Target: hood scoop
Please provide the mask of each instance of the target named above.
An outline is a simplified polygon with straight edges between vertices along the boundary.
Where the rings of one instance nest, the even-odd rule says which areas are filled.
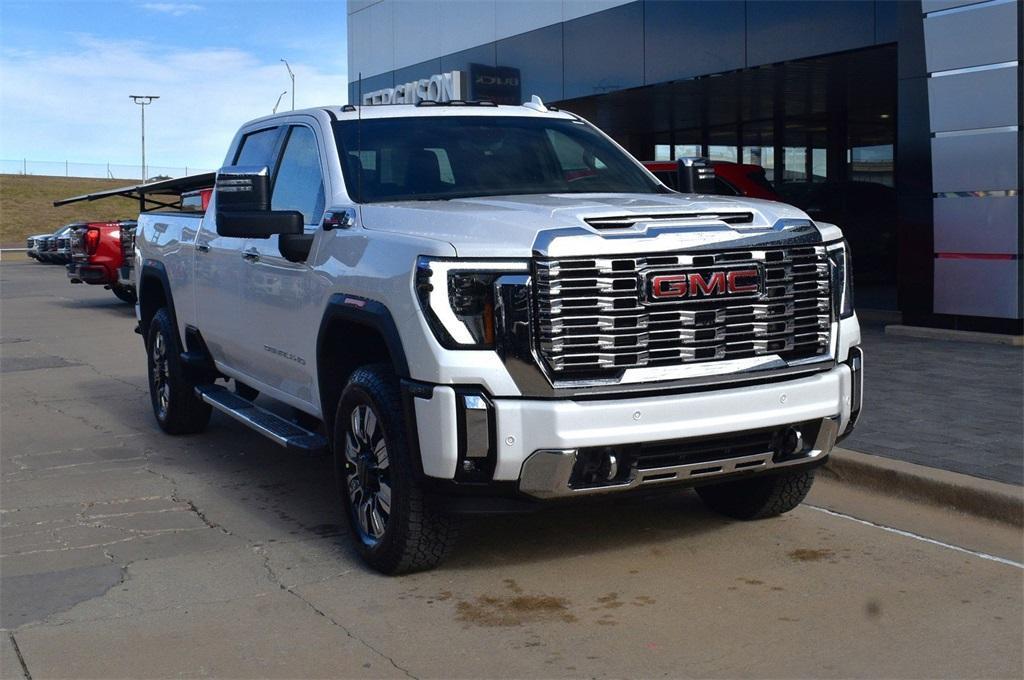
[[[740,211],[738,212],[705,212],[669,213],[646,215],[639,214],[619,216],[608,216],[584,218],[584,221],[592,227],[598,229],[621,229],[630,228],[639,223],[701,221],[699,222],[719,221],[729,224],[752,224],[754,220],[753,212]]]

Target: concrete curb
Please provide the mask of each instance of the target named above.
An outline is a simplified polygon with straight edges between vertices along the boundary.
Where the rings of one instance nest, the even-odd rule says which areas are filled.
[[[920,338],[925,339],[954,341],[1016,346],[1024,346],[1024,336],[937,328],[890,324],[885,326],[885,334],[894,336]]]
[[[917,502],[923,502],[1024,528],[1024,487],[977,478],[971,476],[837,448],[832,452],[824,469],[824,474],[841,482],[863,487],[868,490]]]

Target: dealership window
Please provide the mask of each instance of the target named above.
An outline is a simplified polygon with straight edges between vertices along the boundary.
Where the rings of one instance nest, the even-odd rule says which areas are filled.
[[[775,129],[774,122],[770,120],[759,120],[755,121],[742,121],[740,137],[742,142],[742,148],[741,161],[746,164],[755,165],[761,167],[765,170],[765,177],[769,182],[776,180],[776,165],[774,141],[775,137]]]
[[[716,145],[710,145],[708,148],[708,158],[714,161],[719,161],[736,162],[738,158],[738,149],[736,146]]]
[[[848,150],[848,162],[850,166],[850,178],[855,181],[873,182],[890,187],[894,187],[894,157],[892,144],[883,144],[879,145],[856,147]]]
[[[770,146],[764,147],[758,146],[756,147],[744,147],[743,151],[742,162],[746,164],[756,165],[764,168],[766,179],[772,182],[775,173],[774,148]]]
[[[784,181],[807,181],[807,170],[806,166],[807,158],[807,147],[784,147]]]
[[[823,148],[813,148],[811,151],[811,174],[810,181],[815,182],[822,182],[827,180],[827,150]]]
[[[700,144],[677,144],[673,146],[674,159],[688,157],[693,157],[702,156]]]
[[[700,144],[655,144],[654,161],[668,161],[688,157],[697,157],[702,156],[702,148]]]

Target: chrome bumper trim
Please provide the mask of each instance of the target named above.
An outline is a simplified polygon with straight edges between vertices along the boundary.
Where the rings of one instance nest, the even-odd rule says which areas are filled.
[[[535,452],[524,462],[519,483],[520,492],[541,500],[617,492],[669,483],[677,483],[714,478],[741,472],[763,471],[808,464],[819,460],[828,455],[836,443],[839,424],[838,418],[824,418],[812,448],[801,458],[779,462],[774,461],[772,451],[740,457],[681,465],[632,471],[630,479],[622,483],[580,488],[570,487],[570,479],[577,460],[577,449],[540,450]]]
[[[843,440],[851,434],[859,421],[863,404],[864,370],[864,351],[859,345],[850,347],[846,364],[850,367],[851,375],[851,390],[850,419],[842,433],[837,438],[837,442]]]

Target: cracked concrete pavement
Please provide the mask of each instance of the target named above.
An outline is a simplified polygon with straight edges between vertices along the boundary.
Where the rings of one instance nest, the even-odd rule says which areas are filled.
[[[6,261],[0,265],[0,621],[0,677],[606,677],[611,676],[1020,677],[1022,673],[1022,548],[1019,533],[1004,526],[846,489],[825,478],[816,486],[811,504],[964,547],[967,553],[868,526],[806,506],[782,518],[751,524],[729,522],[705,512],[690,492],[649,500],[570,507],[528,516],[472,519],[452,559],[437,571],[389,580],[365,570],[350,548],[347,528],[333,497],[328,460],[297,457],[218,415],[203,435],[173,438],[158,432],[150,412],[141,347],[130,309],[101,288],[69,285],[58,267]]]

